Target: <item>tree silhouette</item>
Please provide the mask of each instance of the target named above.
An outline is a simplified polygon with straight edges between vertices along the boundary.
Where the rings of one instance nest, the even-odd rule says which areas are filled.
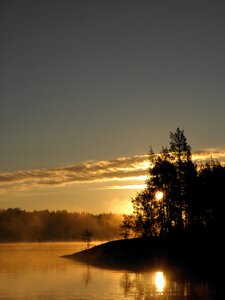
[[[87,247],[87,249],[89,249],[92,236],[93,236],[93,233],[86,228],[82,234],[82,239],[85,243],[86,241]]]
[[[198,182],[197,197],[195,205],[195,213],[197,217],[195,219],[201,220],[205,224],[205,228],[213,235],[215,233],[222,236],[224,233],[224,198],[225,168],[217,161],[212,160],[201,166],[199,171],[198,178]],[[200,227],[199,223],[195,222],[199,225]]]
[[[146,188],[141,192],[132,200],[133,208],[133,214],[125,216],[121,228],[122,233],[124,237],[132,236],[143,237],[157,237],[168,238],[175,235],[185,234],[193,237],[200,236],[207,236],[212,242],[219,241],[216,237],[224,235],[224,199],[225,167],[218,162],[213,160],[197,166],[192,161],[191,152],[191,148],[187,141],[183,130],[177,128],[175,132],[170,132],[170,148],[163,147],[161,152],[157,155],[150,147],[149,156],[149,175],[146,181]],[[158,196],[160,192],[161,197]]]
[[[127,239],[128,238],[132,235],[132,230],[134,226],[133,225],[133,217],[130,215],[128,215],[124,214],[123,217],[122,224],[121,222],[120,229],[120,234],[123,238]]]
[[[132,201],[134,210],[132,216],[129,217],[129,228],[133,227],[133,231],[135,235],[144,237],[157,236],[165,237],[175,232],[178,233],[188,229],[192,219],[192,204],[197,177],[196,167],[191,160],[191,148],[187,141],[183,130],[178,129],[174,133],[170,131],[170,148],[164,147],[159,154],[155,154],[151,147],[149,154],[150,165],[149,170],[149,176],[146,182],[147,186],[145,190],[137,195]],[[163,197],[159,200],[156,195],[160,191]]]
[[[122,216],[118,214],[105,213],[94,215],[89,213],[67,212],[66,210],[58,211],[50,211],[46,210],[38,211],[27,211],[16,208],[10,208],[6,210],[0,209],[0,242],[14,242],[25,241],[39,242],[46,241],[81,241],[84,230],[86,228],[90,229],[96,240],[110,240],[119,238],[119,228],[122,220]]]

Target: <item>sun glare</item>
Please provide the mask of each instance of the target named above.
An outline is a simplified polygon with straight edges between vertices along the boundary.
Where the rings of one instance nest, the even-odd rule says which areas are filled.
[[[124,199],[121,201],[120,199],[116,198],[112,200],[111,207],[111,211],[114,213],[124,214],[128,215],[132,214],[133,210],[133,206],[131,201],[129,200],[131,199]]]
[[[163,192],[161,191],[157,191],[155,194],[155,196],[156,200],[160,201],[163,197]]]
[[[124,205],[122,212],[124,214],[132,214],[133,210],[133,206],[131,202],[128,202],[128,203]]]
[[[163,272],[156,272],[155,279],[156,290],[157,292],[162,293],[165,287],[165,280]]]

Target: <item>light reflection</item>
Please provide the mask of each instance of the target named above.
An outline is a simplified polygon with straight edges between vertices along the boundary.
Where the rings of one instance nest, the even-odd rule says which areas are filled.
[[[155,279],[156,291],[160,293],[163,293],[165,286],[165,280],[163,272],[158,272],[160,271],[156,272],[155,277]]]
[[[112,299],[148,299],[175,300],[200,299],[211,300],[215,299],[215,291],[211,289],[209,283],[204,281],[197,282],[190,279],[184,280],[183,278],[175,277],[171,270],[161,269],[142,273],[138,273],[129,271],[125,272],[118,270],[111,270],[94,267],[60,257],[61,255],[70,254],[81,250],[85,248],[85,243],[76,242],[58,243],[53,243],[24,243],[0,244],[0,299],[41,299],[44,294],[49,299],[53,297],[54,292],[54,300],[65,299],[72,299],[76,300],[83,299],[93,300],[102,299],[108,299],[110,294]],[[95,241],[95,245],[102,243]]]

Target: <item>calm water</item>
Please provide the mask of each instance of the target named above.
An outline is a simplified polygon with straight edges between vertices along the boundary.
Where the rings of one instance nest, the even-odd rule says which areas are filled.
[[[199,282],[187,280],[181,280],[175,279],[169,270],[157,270],[146,273],[134,273],[130,272],[106,270],[95,268],[85,265],[60,257],[61,255],[70,254],[85,248],[85,244],[81,243],[20,243],[18,244],[0,244],[0,299],[25,299],[29,300],[36,299],[60,299],[93,300],[97,299],[106,300],[117,300],[124,299],[142,300],[159,299],[166,300],[191,299],[195,300],[202,299],[215,299],[211,290],[206,282]]]

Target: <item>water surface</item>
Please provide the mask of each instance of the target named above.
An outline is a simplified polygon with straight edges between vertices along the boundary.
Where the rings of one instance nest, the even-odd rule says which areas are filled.
[[[123,271],[118,271],[95,268],[84,264],[60,257],[62,255],[71,254],[77,251],[85,249],[85,243],[24,243],[0,244],[0,299],[26,299],[32,300],[41,299],[68,300],[72,299],[79,300],[111,300],[130,299],[137,300],[160,299],[170,300],[189,299],[205,299],[210,300],[215,299],[213,291],[207,282],[174,277],[170,270],[153,270],[143,273],[138,273]]]

